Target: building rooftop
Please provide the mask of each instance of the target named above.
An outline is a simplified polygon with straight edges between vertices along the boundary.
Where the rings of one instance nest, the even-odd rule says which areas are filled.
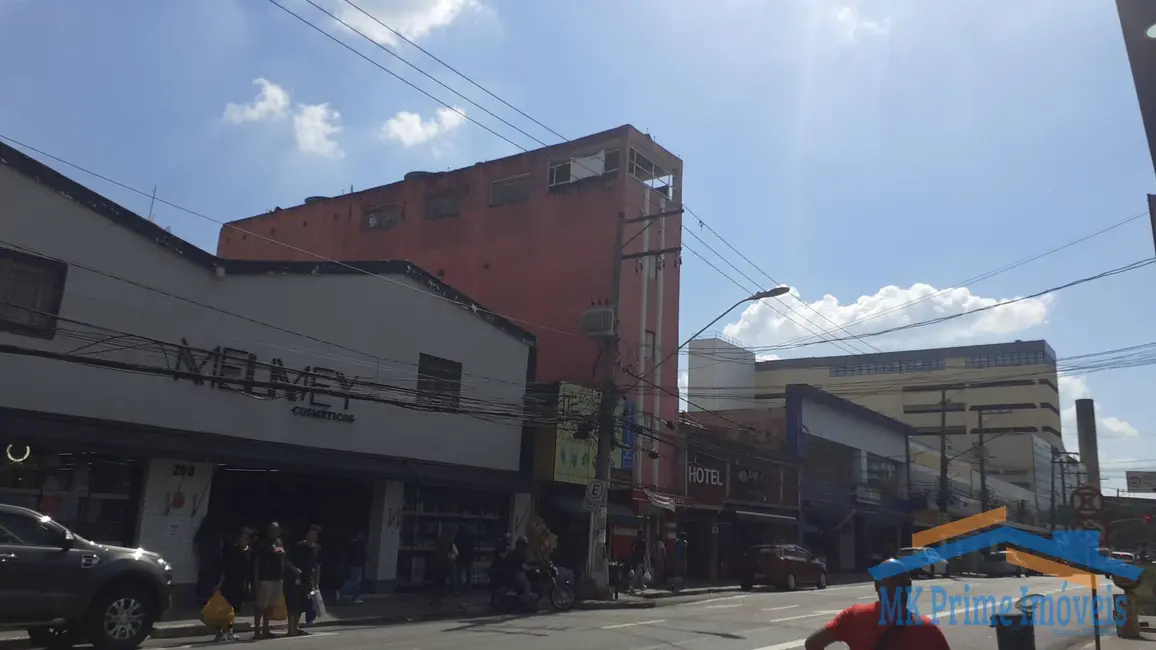
[[[386,260],[343,262],[324,260],[304,262],[232,260],[218,257],[169,232],[160,226],[69,178],[48,166],[6,144],[0,143],[0,165],[44,187],[164,249],[211,272],[236,275],[254,274],[299,275],[333,274],[346,275],[406,276],[429,292],[461,306],[500,330],[532,346],[536,345],[536,336],[503,317],[490,311],[428,272],[405,260]]]
[[[756,363],[756,369],[762,371],[827,367],[853,364],[894,362],[899,361],[917,361],[974,356],[982,356],[1012,353],[1044,353],[1046,359],[1054,363],[1056,359],[1054,351],[1045,340],[1017,341],[1012,342],[953,347],[906,350],[867,354],[796,358],[762,361]]]

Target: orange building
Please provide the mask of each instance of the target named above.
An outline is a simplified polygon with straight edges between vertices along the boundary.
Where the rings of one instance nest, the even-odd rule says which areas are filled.
[[[578,320],[591,303],[612,296],[616,219],[666,212],[681,204],[682,161],[631,126],[626,125],[584,138],[448,172],[411,172],[398,182],[335,197],[309,197],[300,205],[232,222],[221,230],[217,249],[221,257],[257,260],[311,260],[317,256],[344,261],[406,259],[536,334],[539,344],[536,380],[568,382],[592,387],[598,385],[599,345],[582,332]],[[643,384],[629,393],[641,414],[677,422],[677,356],[653,369],[653,365],[678,347],[680,255],[676,252],[624,261],[621,268],[619,386],[629,387],[639,383],[630,373],[643,374],[670,393]],[[673,446],[642,436],[633,469],[636,483],[664,493],[683,494],[683,478]],[[653,221],[626,225],[624,253],[677,248],[681,245],[681,216],[676,214]],[[653,422],[650,427],[673,434],[667,427]]]

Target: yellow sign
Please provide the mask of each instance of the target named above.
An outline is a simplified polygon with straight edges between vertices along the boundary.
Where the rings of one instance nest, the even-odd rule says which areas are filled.
[[[595,477],[595,464],[597,453],[598,414],[601,397],[600,391],[570,384],[562,383],[559,388],[553,481],[562,483],[585,484]],[[621,404],[616,410],[616,439],[620,444],[612,451],[611,458],[612,467],[621,469],[622,465],[622,432],[621,419],[623,411]],[[580,431],[586,432],[586,438],[574,436]]]

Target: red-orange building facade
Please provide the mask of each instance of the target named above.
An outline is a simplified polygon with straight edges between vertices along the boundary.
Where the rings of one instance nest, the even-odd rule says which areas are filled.
[[[304,204],[232,222],[219,234],[218,255],[228,258],[263,260],[310,260],[319,257],[344,261],[403,259],[411,261],[492,310],[514,320],[539,337],[537,380],[598,386],[599,345],[580,330],[579,319],[594,301],[611,297],[616,220],[670,211],[681,203],[682,161],[628,124],[573,141],[444,173],[411,172],[402,181],[336,197],[310,197]],[[639,405],[639,411],[672,423],[678,419],[677,356],[646,372],[678,346],[680,256],[674,253],[624,261],[621,269],[619,385],[628,387],[641,383],[628,373],[644,374],[669,393],[643,383],[628,396]],[[684,476],[673,446],[642,436],[635,462],[636,483],[682,495]],[[680,247],[681,216],[675,215],[625,226],[626,254]],[[670,435],[675,433],[656,421],[651,426]]]

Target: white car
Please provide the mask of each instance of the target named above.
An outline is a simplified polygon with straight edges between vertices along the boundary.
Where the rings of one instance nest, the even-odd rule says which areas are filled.
[[[921,567],[922,572],[929,577],[942,576],[948,576],[948,564],[947,560],[942,558],[933,548],[925,547],[907,547],[899,550],[897,557],[900,558],[907,557],[923,553],[927,553],[929,557],[935,558],[932,563]]]
[[[1136,555],[1130,552],[1115,551],[1110,553],[1110,558],[1116,560],[1132,563],[1136,562]]]

